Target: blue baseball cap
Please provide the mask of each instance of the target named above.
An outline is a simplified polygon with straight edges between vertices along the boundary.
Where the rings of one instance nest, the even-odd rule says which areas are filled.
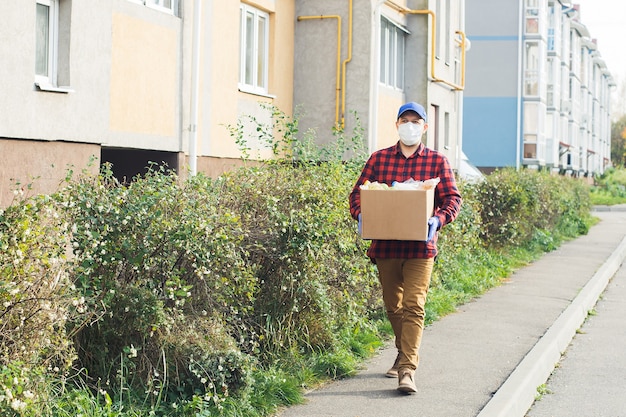
[[[418,114],[424,121],[425,122],[427,122],[427,115],[425,110],[423,106],[415,102],[408,102],[400,107],[399,109],[397,118],[399,119],[404,112],[408,111],[412,111]]]

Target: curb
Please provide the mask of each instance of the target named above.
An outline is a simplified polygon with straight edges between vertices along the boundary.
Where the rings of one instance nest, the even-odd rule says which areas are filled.
[[[524,417],[534,402],[538,387],[546,382],[569,344],[604,290],[626,257],[626,238],[624,238],[615,250],[582,289],[572,302],[533,347],[479,413],[476,417]]]

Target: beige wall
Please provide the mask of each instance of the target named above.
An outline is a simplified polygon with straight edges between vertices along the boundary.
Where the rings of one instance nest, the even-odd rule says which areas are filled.
[[[57,191],[71,168],[77,175],[85,169],[92,173],[98,172],[100,150],[98,145],[73,143],[0,139],[0,207],[7,207],[14,200],[14,190],[22,189],[27,196],[43,193],[51,193]],[[93,157],[93,164],[89,164]]]
[[[294,67],[295,5],[295,0],[278,1],[276,6],[275,13],[271,14],[271,26],[273,29],[270,35],[271,40],[270,55],[270,94],[275,95],[274,104],[286,113],[291,114],[293,105],[293,81]]]
[[[375,143],[373,151],[394,145],[398,140],[398,136],[395,124],[398,110],[404,102],[403,94],[385,87],[379,87],[378,103],[378,109],[375,117],[377,117],[377,130]]]
[[[110,130],[173,137],[177,137],[177,77],[178,49],[176,33],[171,29],[120,13],[114,13],[112,19],[110,102]]]
[[[241,155],[233,137],[229,133],[226,126],[235,126],[238,120],[244,116],[252,116],[260,122],[271,123],[268,113],[259,106],[260,102],[274,105],[288,115],[292,115],[293,80],[294,20],[294,0],[276,2],[270,0],[252,1],[246,2],[270,14],[269,77],[269,90],[267,96],[238,91],[239,47],[239,1],[214,1],[211,11],[211,24],[206,28],[211,45],[203,45],[202,50],[209,54],[203,58],[201,71],[203,75],[201,91],[202,124],[199,129],[198,146],[200,155],[230,158],[236,158]],[[271,155],[253,143],[254,151],[250,157],[266,158]]]
[[[235,157],[239,155],[233,140],[229,136],[225,125],[235,125],[237,118],[239,55],[239,1],[212,1],[213,7],[210,13],[210,24],[205,26],[205,30],[209,32],[206,40],[211,43],[203,46],[202,50],[206,52],[202,58],[201,82],[203,92],[200,96],[201,107],[203,116],[200,125],[198,145],[202,155],[229,157]]]
[[[249,160],[244,160],[240,158],[229,158],[207,157],[203,157],[198,160],[197,167],[198,165],[198,171],[209,177],[214,178],[218,177],[226,172],[234,170],[241,167],[254,167],[262,165],[264,162]]]

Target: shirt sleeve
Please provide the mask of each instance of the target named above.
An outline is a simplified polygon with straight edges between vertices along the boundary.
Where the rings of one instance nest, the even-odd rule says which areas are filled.
[[[349,197],[350,209],[350,213],[352,217],[356,220],[361,212],[360,203],[360,186],[367,181],[373,182],[375,177],[376,154],[372,154],[369,158],[365,164],[360,176],[354,186],[351,192]]]
[[[456,184],[454,173],[451,168],[448,159],[442,156],[441,160],[440,177],[440,182],[436,188],[435,214],[439,219],[442,227],[447,224],[452,222],[458,216],[462,202],[462,198]]]

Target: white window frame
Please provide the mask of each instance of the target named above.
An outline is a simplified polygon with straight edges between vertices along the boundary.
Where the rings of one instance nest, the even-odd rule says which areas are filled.
[[[147,6],[147,7],[161,11],[172,15],[177,16],[178,6],[180,0],[127,0],[129,1]],[[166,2],[169,1],[170,5],[166,7]]]
[[[242,3],[240,6],[240,57],[239,80],[239,89],[242,91],[262,95],[268,95],[269,65],[269,25],[270,23],[269,14],[252,6]],[[252,16],[252,38],[248,38],[248,31],[247,20],[248,16]],[[260,39],[259,32],[259,24],[262,19],[265,23],[262,35],[264,39]],[[250,57],[248,57],[248,52],[250,52]],[[250,69],[250,74],[246,72]],[[252,45],[247,44],[251,41]],[[250,75],[250,79],[246,76]]]
[[[444,29],[443,25],[437,23],[436,27],[435,40],[435,44],[436,50],[434,51],[436,59],[441,59],[442,52],[442,43],[441,41],[442,37],[441,33]],[[440,20],[440,17],[443,16],[442,11],[442,6],[441,1],[436,1],[435,10],[435,16],[437,16],[437,20]]]
[[[379,48],[380,54],[380,73],[379,82],[386,86],[402,91],[404,87],[404,61],[406,40],[405,37],[408,32],[390,20],[381,15],[381,32]]]
[[[35,83],[39,86],[44,88],[57,87],[58,44],[58,31],[59,27],[58,14],[58,0],[36,0],[36,10],[40,5],[48,8],[47,45],[47,70],[45,74],[38,74],[37,66],[38,54],[37,48],[35,45]],[[35,36],[36,40],[40,38],[37,33]],[[40,30],[36,23],[36,31]]]
[[[539,16],[539,8],[527,6],[526,10],[525,25],[524,30],[526,34],[532,35],[536,35],[541,33],[541,27],[542,22]]]
[[[175,15],[178,7],[178,0],[145,0],[144,4],[149,7],[168,13]],[[169,6],[166,5],[167,2],[170,2]]]
[[[524,97],[538,97],[541,95],[540,88],[540,72],[541,46],[539,40],[534,40],[530,41],[525,41],[524,56]]]

